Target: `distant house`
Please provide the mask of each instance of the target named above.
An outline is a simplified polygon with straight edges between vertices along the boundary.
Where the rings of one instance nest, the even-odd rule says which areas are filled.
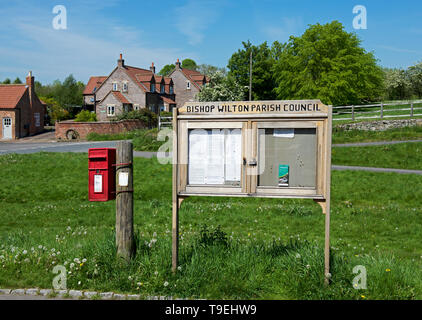
[[[45,107],[36,94],[34,88],[34,77],[32,76],[32,72],[29,72],[25,84],[0,84],[0,116],[1,126],[0,139],[5,140],[12,139],[16,139],[42,132],[44,129],[44,121]]]
[[[209,78],[197,71],[192,70],[184,68],[182,68],[178,58],[175,64],[175,68],[168,76],[173,80],[174,84],[174,91],[176,95],[176,103],[177,107],[183,106],[185,102],[196,101],[196,96],[201,90],[204,85],[209,82]]]
[[[91,77],[83,93],[85,106],[96,112],[98,121],[105,121],[110,120],[125,111],[138,110],[143,108],[147,108],[156,113],[163,111],[171,111],[176,104],[172,78],[159,76],[155,74],[155,68],[153,62],[149,70],[125,65],[121,54],[117,61],[117,65],[109,76],[103,76]]]

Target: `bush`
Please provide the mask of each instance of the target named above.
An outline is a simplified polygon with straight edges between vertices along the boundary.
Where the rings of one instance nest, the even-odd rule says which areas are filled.
[[[138,120],[142,121],[145,125],[151,128],[156,126],[157,124],[158,118],[157,114],[148,109],[144,108],[140,110],[135,110],[127,112],[125,112],[119,115],[115,118],[115,121],[126,120]]]
[[[87,110],[84,110],[82,111],[76,115],[75,120],[75,121],[80,122],[93,122],[97,121],[96,114],[91,112]]]

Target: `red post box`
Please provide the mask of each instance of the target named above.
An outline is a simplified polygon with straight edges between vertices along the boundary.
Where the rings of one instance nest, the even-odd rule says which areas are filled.
[[[88,152],[89,183],[89,201],[106,201],[115,199],[115,175],[116,149],[112,148],[90,148]]]

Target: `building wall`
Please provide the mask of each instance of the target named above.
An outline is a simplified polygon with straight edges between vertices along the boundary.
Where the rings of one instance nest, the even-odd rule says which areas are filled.
[[[100,101],[112,90],[112,86],[113,82],[117,82],[119,86],[119,91],[123,93],[124,97],[125,95],[131,103],[140,105],[140,108],[144,108],[146,105],[146,100],[145,93],[130,77],[127,73],[125,69],[121,67],[117,67],[105,81],[101,87],[97,90],[96,95],[96,100]],[[123,81],[127,81],[128,85],[128,92],[122,92],[122,85]]]
[[[186,88],[186,84],[188,80],[181,70],[176,68],[169,76],[172,78],[174,85],[174,92],[176,96],[176,103],[177,107],[183,106],[185,102],[196,101],[195,96],[199,91],[191,80],[191,88],[189,89]]]
[[[12,139],[16,139],[19,138],[19,129],[18,124],[16,120],[16,111],[14,110],[0,110],[0,139],[3,139],[3,118],[11,118],[12,120]]]
[[[32,92],[32,105],[30,117],[31,117],[30,122],[29,135],[33,135],[44,131],[44,106],[36,95],[35,92]],[[38,112],[40,117],[39,126],[36,126],[35,118],[34,114]],[[26,111],[21,113],[26,114]]]
[[[133,130],[146,128],[143,122],[139,120],[125,120],[121,121],[87,122],[80,122],[68,121],[56,122],[55,127],[55,136],[57,140],[67,140],[67,133],[71,130],[75,131],[79,137],[79,139],[85,139],[88,134],[92,132],[100,134],[114,134]]]
[[[123,112],[123,108],[122,103],[118,100],[116,98],[111,92],[101,103],[97,105],[96,112],[98,122],[99,121],[109,121],[113,119],[118,115],[122,113]],[[113,117],[107,116],[107,106],[110,105],[114,105],[115,107],[115,116]]]

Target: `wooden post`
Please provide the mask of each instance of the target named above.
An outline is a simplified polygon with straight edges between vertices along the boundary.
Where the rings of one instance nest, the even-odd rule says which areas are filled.
[[[413,117],[414,113],[414,105],[412,101],[411,106],[411,110],[410,117]]]
[[[332,108],[330,108],[328,115],[327,123],[326,146],[327,150],[326,154],[327,158],[326,164],[327,166],[325,174],[326,184],[325,196],[326,200],[325,205],[325,246],[324,250],[325,262],[324,261],[325,266],[324,270],[325,280],[325,284],[328,285],[330,281],[331,276],[330,271],[330,213],[331,191],[331,155],[332,133]]]
[[[355,119],[354,108],[356,107],[352,106],[352,121],[356,120]]]
[[[179,239],[178,235],[179,231],[179,216],[178,218],[179,210],[179,201],[177,193],[178,166],[178,149],[177,132],[178,128],[177,117],[177,108],[173,108],[173,141],[172,160],[173,164],[172,173],[173,182],[172,191],[172,270],[174,274],[177,270],[178,262],[178,253]]]
[[[117,256],[122,258],[128,261],[135,256],[136,250],[134,238],[133,213],[133,149],[132,142],[128,141],[120,141],[117,143],[116,172],[116,238]]]
[[[381,103],[380,116],[381,120],[383,117],[383,106],[384,108],[383,103]]]

